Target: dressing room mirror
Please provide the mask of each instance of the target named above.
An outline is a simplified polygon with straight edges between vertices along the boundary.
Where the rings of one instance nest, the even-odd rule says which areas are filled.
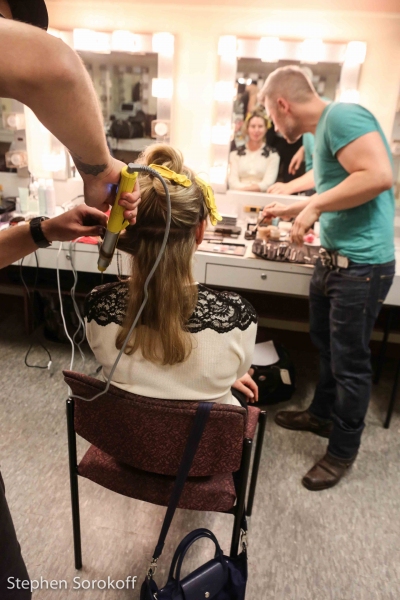
[[[28,161],[26,139],[26,124],[24,110],[24,105],[18,101],[6,98],[0,98],[0,172],[17,173],[22,176],[27,176],[27,167]]]
[[[76,29],[72,31],[49,30],[49,33],[58,37],[76,50],[81,57],[97,93],[104,121],[104,128],[109,147],[115,157],[125,162],[132,162],[150,144],[156,142],[169,142],[171,126],[171,106],[173,91],[174,36],[166,32],[151,34],[136,34],[130,31],[118,30],[109,33],[86,29]]]
[[[158,68],[158,55],[154,53],[136,54],[134,55],[122,52],[112,52],[108,54],[102,54],[86,51],[78,51],[91,78],[99,99],[104,121],[105,132],[110,147],[120,159],[121,154],[138,153],[155,140],[152,136],[152,122],[157,119],[157,99],[152,94],[152,81],[157,78]]]
[[[236,83],[236,95],[233,102],[233,133],[230,149],[241,152],[242,156],[246,146],[254,134],[257,136],[257,131],[253,121],[249,126],[245,127],[245,118],[257,109],[263,109],[259,105],[257,100],[258,94],[268,76],[277,68],[292,65],[300,66],[311,80],[318,94],[326,100],[334,101],[338,97],[341,71],[341,65],[337,63],[319,62],[315,64],[288,60],[280,60],[274,63],[264,62],[258,58],[239,58],[237,62]],[[288,169],[292,158],[302,145],[302,139],[294,144],[288,144],[281,136],[274,133],[272,123],[268,122],[269,129],[265,137],[265,144],[278,153],[280,158],[278,170],[274,169],[274,156],[265,157],[269,150],[263,150],[264,156],[257,161],[253,159],[254,164],[250,164],[250,158],[242,159],[246,161],[246,166],[238,167],[238,159],[230,154],[230,172],[234,169],[245,176],[241,179],[232,175],[228,177],[228,188],[240,190],[240,185],[248,181],[261,179],[265,186],[253,191],[267,191],[266,186],[273,185],[276,181],[287,182],[294,178],[302,175],[305,170],[304,162],[293,176]],[[258,125],[262,124],[262,118],[258,118]],[[266,177],[261,178],[263,169]],[[252,149],[255,149],[253,141]]]
[[[258,106],[257,95],[269,74],[279,67],[290,65],[296,65],[303,68],[311,79],[319,95],[325,99],[335,101],[359,102],[358,84],[362,65],[365,59],[366,47],[365,42],[326,42],[318,39],[298,40],[283,40],[274,37],[252,38],[236,38],[236,36],[222,36],[219,40],[218,50],[219,56],[219,73],[215,95],[216,105],[214,126],[212,132],[213,161],[210,171],[210,181],[219,193],[227,191],[231,170],[229,166],[232,151],[239,150],[240,162],[250,162],[244,156],[246,143],[249,138],[249,125],[244,119]],[[278,139],[275,149],[280,155],[279,171],[276,181],[288,181],[288,168],[291,156],[286,156],[281,147],[284,141]],[[261,157],[254,169],[261,170]],[[260,148],[263,158],[267,159],[266,150]],[[265,181],[262,182],[260,191],[265,191]],[[269,131],[271,124],[266,121],[265,125]],[[255,151],[257,144],[253,143],[251,150]],[[258,119],[258,126],[262,127],[262,120]],[[267,144],[273,147],[266,135]],[[283,153],[285,164],[283,168]]]
[[[8,170],[6,167],[6,160],[5,156],[9,149],[14,137],[13,131],[6,127],[6,123],[4,123],[7,113],[11,112],[11,107],[9,103],[8,99],[0,98],[0,172],[4,172]]]

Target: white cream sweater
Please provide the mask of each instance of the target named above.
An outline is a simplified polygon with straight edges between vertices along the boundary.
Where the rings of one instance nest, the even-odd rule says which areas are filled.
[[[248,371],[252,361],[257,327],[257,316],[252,306],[238,295],[230,292],[218,292],[199,285],[197,306],[188,323],[188,328],[192,334],[193,349],[189,357],[184,363],[163,366],[146,361],[139,350],[132,355],[122,355],[113,377],[112,384],[127,391],[149,397],[164,399],[215,401],[222,403],[240,404],[231,394],[231,385]],[[103,368],[103,378],[107,380],[118,353],[115,343],[116,337],[125,315],[128,288],[125,281],[113,284],[107,284],[94,289],[87,298],[85,312],[87,338],[96,358]]]
[[[279,154],[273,149],[265,146],[255,151],[251,151],[246,147],[242,147],[230,153],[230,168],[228,184],[230,189],[240,189],[242,185],[254,184],[258,184],[261,192],[265,192],[269,186],[275,183],[278,175],[280,161]]]

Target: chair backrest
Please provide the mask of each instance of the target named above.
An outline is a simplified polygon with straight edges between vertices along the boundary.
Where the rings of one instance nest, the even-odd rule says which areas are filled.
[[[165,475],[176,475],[197,408],[198,402],[154,399],[133,394],[111,385],[108,392],[94,401],[81,400],[74,398],[74,417],[75,431],[93,445],[120,461],[142,470]],[[212,409],[190,472],[190,476],[209,476],[221,473],[232,473],[240,468],[247,414],[244,408],[232,405],[215,403]],[[105,383],[80,373],[64,371],[64,378],[74,395],[91,398],[105,388]]]

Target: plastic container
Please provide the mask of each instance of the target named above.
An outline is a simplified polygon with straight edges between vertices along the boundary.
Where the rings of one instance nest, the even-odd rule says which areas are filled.
[[[46,215],[50,217],[55,216],[56,212],[56,202],[55,195],[54,184],[52,179],[47,179],[46,182]]]
[[[37,215],[39,215],[39,204],[38,200],[36,196],[31,194],[28,198],[28,212]]]
[[[28,210],[28,204],[29,192],[28,188],[23,187],[23,188],[19,187],[18,189],[18,193],[20,202],[20,209],[22,213],[26,213]]]

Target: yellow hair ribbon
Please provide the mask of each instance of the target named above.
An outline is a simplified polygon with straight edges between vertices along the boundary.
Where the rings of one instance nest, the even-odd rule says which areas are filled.
[[[155,170],[164,178],[174,182],[184,187],[190,187],[192,184],[191,180],[186,177],[186,176],[182,174],[178,174],[167,167],[163,165],[150,164],[149,167]]]
[[[195,179],[196,183],[198,184],[202,191],[204,196],[205,202],[209,211],[210,221],[214,227],[217,223],[217,222],[222,220],[222,216],[218,212],[213,191],[210,185],[199,177],[196,176]]]
[[[202,191],[207,208],[208,208],[211,223],[214,227],[217,223],[217,221],[222,221],[222,218],[217,209],[217,208],[213,191],[210,185],[199,177],[195,177],[196,184],[198,184]],[[149,167],[155,170],[163,177],[184,187],[190,187],[193,183],[189,178],[182,174],[178,174],[167,167],[163,165],[150,164]]]

